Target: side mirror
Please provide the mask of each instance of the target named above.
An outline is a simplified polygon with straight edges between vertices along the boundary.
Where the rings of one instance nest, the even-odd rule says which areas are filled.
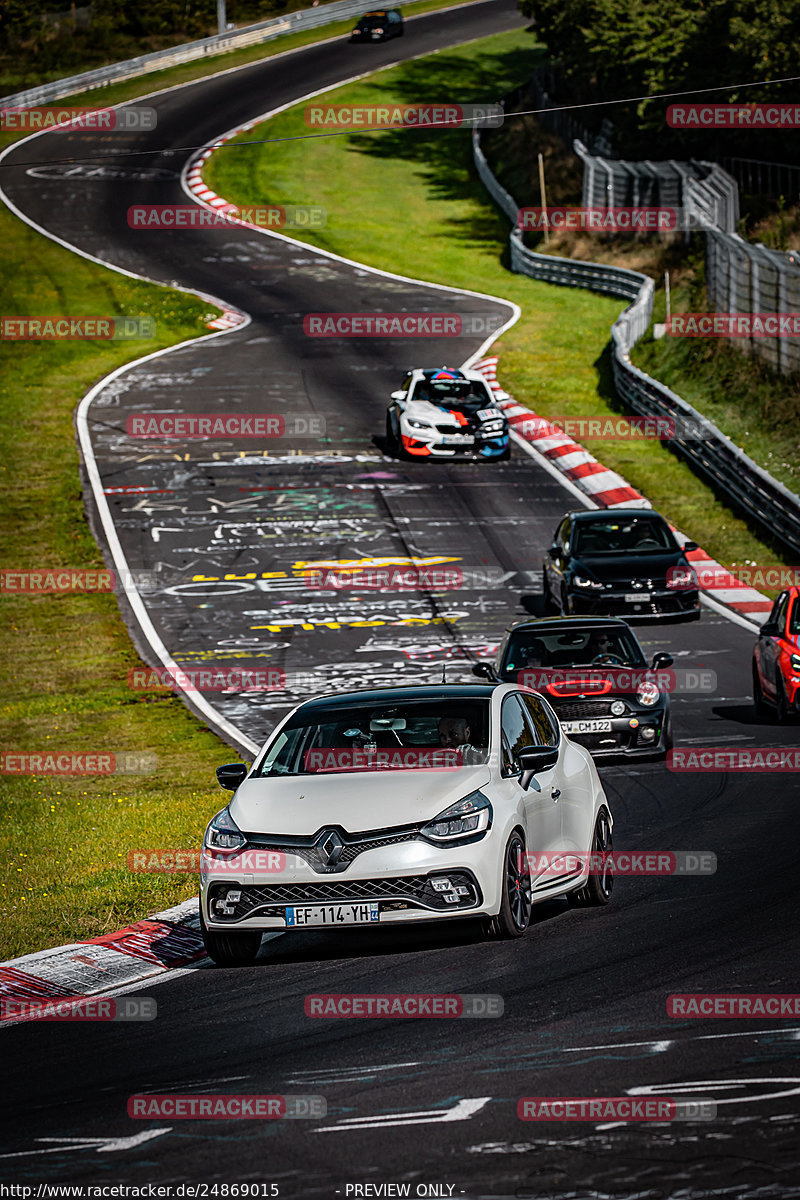
[[[780,631],[777,622],[770,620],[761,626],[759,632],[761,636],[768,637],[776,637],[780,635]]]
[[[495,682],[495,675],[491,665],[485,662],[477,662],[472,667],[472,674],[478,677],[485,678],[491,682]]]
[[[696,542],[690,540],[684,543],[682,550],[684,553],[698,550],[700,548]]]
[[[549,558],[553,559],[557,558],[559,554],[559,547],[554,544],[548,548],[547,553]]]
[[[652,662],[653,669],[658,669],[667,668],[673,665],[674,659],[672,655],[664,652],[657,652],[654,656]]]
[[[398,390],[391,393],[391,399],[398,401],[406,399],[406,391]]]
[[[528,789],[533,776],[555,765],[558,760],[559,752],[557,747],[526,747],[517,752],[517,760],[522,770],[520,778],[520,785],[524,790]]]
[[[244,780],[249,772],[249,766],[239,763],[229,763],[221,766],[216,769],[216,776],[220,785],[227,790],[235,791]]]

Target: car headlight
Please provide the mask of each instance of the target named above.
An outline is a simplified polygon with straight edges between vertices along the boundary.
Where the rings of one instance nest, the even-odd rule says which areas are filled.
[[[438,841],[451,841],[473,836],[488,829],[491,823],[492,809],[488,799],[481,791],[476,791],[451,805],[420,830],[425,837]]]
[[[600,582],[579,575],[575,575],[573,578],[574,585],[580,588],[602,589],[605,586]]]
[[[504,421],[489,421],[481,424],[480,428],[483,433],[498,433],[504,430]]]
[[[373,36],[377,36],[382,35],[384,31],[383,28],[376,28],[372,30]]]
[[[613,716],[620,716],[624,714],[626,708],[625,703],[621,700],[618,699],[613,701],[610,706],[610,711]]]
[[[651,706],[657,703],[660,697],[660,692],[658,687],[653,681],[642,681],[637,688],[637,699],[642,705]]]
[[[429,422],[421,421],[414,419],[408,419],[408,423],[410,427],[420,429],[430,429],[433,427]]]
[[[792,653],[790,657],[790,664],[793,670],[800,671],[800,654]]]
[[[227,807],[216,814],[207,827],[204,842],[205,847],[217,851],[236,851],[245,847],[247,843],[246,839],[236,825],[231,816]]]

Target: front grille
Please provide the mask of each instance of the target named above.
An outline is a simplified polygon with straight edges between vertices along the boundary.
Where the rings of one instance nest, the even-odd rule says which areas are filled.
[[[356,880],[339,880],[327,879],[318,883],[280,884],[239,886],[228,883],[214,883],[209,889],[209,903],[214,919],[234,922],[257,914],[283,916],[285,906],[316,905],[334,903],[358,903],[368,901],[405,901],[419,907],[441,911],[473,907],[483,899],[472,872],[458,870],[436,873],[435,877],[443,875],[469,888],[469,895],[461,898],[458,904],[449,904],[440,892],[434,892],[428,875]],[[241,895],[236,902],[225,901],[225,910],[217,910],[215,901],[224,899],[232,888]],[[398,907],[382,903],[381,907]]]
[[[340,827],[334,827],[345,844],[337,863],[333,866],[324,862],[316,846],[322,830],[307,838],[278,837],[248,833],[244,834],[250,847],[262,850],[291,854],[301,858],[314,870],[322,874],[337,873],[343,871],[364,851],[402,843],[414,840],[418,837],[419,826],[355,835],[350,834]]]
[[[455,426],[451,424],[436,424],[435,427],[438,432],[445,434],[457,434],[455,433],[467,434],[472,433],[472,430],[466,427],[459,426]]]
[[[560,703],[554,698],[548,697],[556,710],[559,720],[568,720],[606,717],[611,715],[611,702],[603,700],[599,701],[587,701]]]

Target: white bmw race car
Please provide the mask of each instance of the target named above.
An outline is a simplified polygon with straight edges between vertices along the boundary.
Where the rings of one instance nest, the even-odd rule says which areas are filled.
[[[444,367],[437,369],[414,369],[407,374],[400,390],[393,392],[386,418],[386,439],[389,453],[402,458],[451,458],[461,455],[484,459],[508,459],[510,452],[508,422],[481,375],[472,371]]]

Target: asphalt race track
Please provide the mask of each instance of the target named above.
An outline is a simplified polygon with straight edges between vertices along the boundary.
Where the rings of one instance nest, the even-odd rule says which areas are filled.
[[[347,1185],[410,1183],[412,1196],[537,1197],[776,1197],[800,1196],[797,1161],[800,1027],[787,1020],[674,1020],[666,1015],[666,997],[675,992],[795,992],[798,784],[788,775],[672,774],[661,764],[601,768],[614,815],[616,849],[713,851],[719,866],[714,876],[619,879],[609,909],[581,912],[558,900],[537,906],[524,940],[486,943],[472,924],[407,932],[279,935],[264,941],[257,967],[232,972],[203,964],[139,989],[159,1002],[151,1023],[35,1023],[4,1028],[1,1182],[277,1184],[280,1197],[357,1196]],[[275,666],[286,672],[288,687],[269,694],[212,694],[208,700],[248,741],[261,742],[284,710],[315,690],[398,682],[464,678],[514,618],[540,611],[540,559],[560,516],[579,502],[517,447],[510,462],[495,465],[398,463],[382,454],[387,396],[410,364],[462,363],[483,340],[310,340],[301,321],[307,312],[391,310],[511,315],[507,305],[382,277],[289,242],[246,230],[142,232],[128,228],[125,211],[134,203],[188,203],[178,178],[188,152],[260,113],[366,69],[519,25],[513,4],[494,1],[409,21],[404,40],[379,47],[322,45],[156,96],[157,131],[109,137],[102,150],[163,148],[163,155],[129,160],[126,174],[65,174],[54,160],[98,153],[96,138],[60,133],[22,143],[3,162],[3,190],[24,216],[75,247],[134,273],[204,292],[252,318],[245,327],[138,365],[95,396],[88,417],[92,449],[127,564],[146,576],[139,591],[158,636],[181,666]],[[776,746],[797,744],[798,727],[755,722],[750,695],[751,631],[707,608],[698,624],[638,628],[647,654],[670,649],[678,666],[713,669],[717,691],[677,696],[673,706],[676,746]],[[232,443],[140,444],[125,434],[128,415],[167,410],[324,417],[325,441],[300,437],[264,451]],[[393,556],[453,559],[492,578],[489,585],[442,594],[306,592],[304,563]],[[326,1021],[304,1016],[304,996],[326,992],[492,993],[504,997],[499,1019]],[[125,1111],[132,1093],[232,1093],[324,1096],[328,1115],[295,1121],[133,1121]],[[622,1096],[632,1093],[715,1099],[714,1121],[614,1124],[521,1121],[515,1109],[521,1096]],[[147,662],[157,662],[128,610],[125,615]]]

